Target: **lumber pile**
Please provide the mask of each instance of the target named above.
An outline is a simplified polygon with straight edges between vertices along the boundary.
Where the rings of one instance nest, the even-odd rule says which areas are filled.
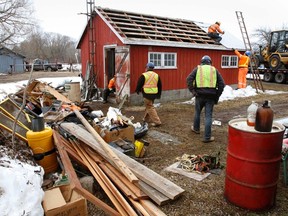
[[[95,137],[81,125],[80,126],[74,123],[62,122],[59,127],[69,134],[73,134],[73,136],[63,137],[55,129],[53,135],[55,144],[58,150],[66,172],[72,180],[75,190],[104,211],[112,215],[139,215],[139,211],[143,215],[166,215],[156,205],[160,206],[169,203],[169,201],[177,199],[184,191],[182,188],[126,155],[110,146],[106,142],[106,147],[102,147],[105,142],[101,137]],[[81,164],[87,167],[97,181],[101,186],[113,204],[113,208],[97,198],[81,187],[69,157],[71,157],[76,160]],[[109,148],[113,153],[114,158],[110,156],[104,148]],[[127,174],[131,172],[137,177],[131,179]],[[117,164],[121,159],[121,163],[125,168],[121,168]],[[123,172],[127,172],[125,175]]]

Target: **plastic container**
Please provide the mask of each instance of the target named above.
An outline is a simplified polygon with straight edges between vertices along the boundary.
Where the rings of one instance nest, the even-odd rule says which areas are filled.
[[[273,111],[270,106],[271,102],[266,100],[262,106],[257,109],[255,123],[255,130],[261,132],[271,132],[272,128],[274,114]]]
[[[58,168],[58,163],[57,158],[56,151],[53,140],[53,133],[52,128],[48,127],[45,127],[45,129],[41,131],[37,132],[31,131],[33,130],[27,131],[26,135],[28,142],[29,147],[32,149],[34,157],[37,163],[41,166],[42,166],[46,174],[53,172],[55,172]]]
[[[138,140],[137,139],[134,143],[135,147],[135,157],[141,157],[141,154],[143,150],[144,144],[142,141]]]
[[[256,114],[258,108],[258,104],[256,103],[254,102],[256,101],[252,101],[251,105],[247,108],[247,125],[250,126],[255,126]]]

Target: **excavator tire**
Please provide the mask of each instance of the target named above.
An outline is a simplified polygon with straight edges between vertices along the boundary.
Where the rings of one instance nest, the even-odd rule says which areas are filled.
[[[269,60],[269,65],[272,70],[277,70],[281,68],[283,64],[281,61],[280,57],[277,55],[272,55]]]

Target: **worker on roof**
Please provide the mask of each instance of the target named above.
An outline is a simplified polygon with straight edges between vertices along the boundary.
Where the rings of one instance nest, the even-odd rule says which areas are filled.
[[[250,58],[251,52],[249,51],[247,51],[243,54],[242,54],[237,50],[233,48],[232,49],[238,57],[239,61],[238,59],[238,89],[242,88],[246,88],[247,84],[246,76],[248,72],[249,62],[250,64]]]
[[[160,77],[154,70],[155,66],[153,62],[148,62],[146,66],[146,70],[138,79],[136,90],[137,95],[141,92],[142,94],[145,107],[145,111],[143,119],[144,122],[151,123],[150,126],[155,127],[157,127],[161,125],[161,121],[153,104],[155,99],[160,99],[161,97],[162,89],[162,85]]]
[[[107,88],[104,89],[103,94],[103,103],[107,103],[108,99],[108,97],[110,94],[115,92],[116,90],[115,81],[116,83],[116,75],[114,75],[112,79],[111,78],[108,84]]]
[[[220,43],[221,39],[222,41],[222,36],[221,38],[220,34],[224,34],[225,32],[220,29],[220,27],[221,23],[218,21],[216,22],[215,23],[215,24],[210,25],[208,28],[208,36],[213,39],[218,43]]]

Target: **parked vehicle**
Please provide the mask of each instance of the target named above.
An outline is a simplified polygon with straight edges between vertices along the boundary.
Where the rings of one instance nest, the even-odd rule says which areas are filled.
[[[263,74],[263,81],[268,82],[285,83],[287,83],[288,79],[288,69],[280,69],[274,70],[265,68],[261,69],[262,68],[258,69],[259,74]]]
[[[26,70],[28,71],[32,70],[31,69],[33,65],[33,71],[57,71],[62,69],[63,67],[61,63],[50,63],[46,60],[38,59],[38,58],[33,60],[32,64],[26,64]]]
[[[254,55],[256,63],[256,67],[258,67],[262,64],[263,64],[265,68],[269,68],[272,70],[284,69],[288,69],[288,30],[281,30],[277,31],[272,31],[270,36],[269,43],[262,49],[261,45],[259,54]]]

